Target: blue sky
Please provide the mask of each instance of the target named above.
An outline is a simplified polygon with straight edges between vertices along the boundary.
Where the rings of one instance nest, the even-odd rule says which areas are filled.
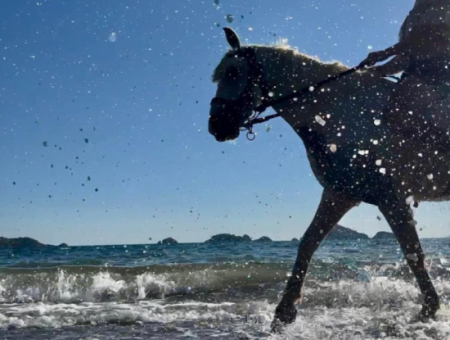
[[[234,143],[219,144],[206,132],[209,104],[216,86],[210,82],[211,72],[227,48],[220,26],[229,25],[225,18],[228,13],[236,17],[231,26],[237,30],[243,40],[252,43],[271,43],[284,37],[301,51],[328,60],[340,60],[352,66],[367,55],[369,48],[380,49],[396,42],[400,25],[413,4],[413,0],[341,1],[261,1],[221,0],[218,7],[212,1],[90,1],[18,1],[0,0],[0,187],[0,234],[7,237],[30,236],[47,243],[92,244],[111,244],[155,242],[170,235],[183,242],[203,241],[215,233],[228,232],[256,237],[266,235],[279,240],[301,236],[311,220],[320,197],[321,188],[311,174],[302,143],[283,121],[274,121],[270,132],[266,133],[260,126],[257,141],[249,142],[242,137]],[[422,204],[418,214],[422,237],[449,235],[448,204]],[[342,224],[370,234],[388,229],[385,221],[378,221],[376,209],[362,205],[343,219]]]

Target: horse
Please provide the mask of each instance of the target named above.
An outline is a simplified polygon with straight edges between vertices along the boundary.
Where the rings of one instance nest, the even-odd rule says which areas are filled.
[[[362,202],[377,206],[390,226],[415,277],[423,297],[423,304],[418,318],[432,319],[440,306],[439,298],[425,266],[425,256],[416,229],[416,223],[411,205],[421,201],[437,201],[450,200],[450,155],[428,140],[408,139],[395,131],[383,113],[383,107],[397,86],[394,82],[381,78],[368,70],[359,70],[319,89],[313,86],[318,82],[350,69],[339,62],[326,63],[286,46],[247,45],[242,47],[238,35],[232,30],[225,27],[225,35],[231,47],[214,71],[212,79],[217,85],[217,92],[211,103],[208,125],[209,132],[220,143],[238,138],[242,127],[248,126],[255,109],[268,100],[283,97],[309,87],[309,91],[300,96],[281,101],[272,107],[303,141],[313,174],[323,188],[320,202],[314,217],[301,240],[291,275],[275,311],[272,330],[295,321],[297,313],[296,305],[301,301],[302,289],[312,256],[326,236],[347,212]]]

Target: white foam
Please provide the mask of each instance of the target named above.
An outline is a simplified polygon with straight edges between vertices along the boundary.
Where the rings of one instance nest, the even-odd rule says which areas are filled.
[[[228,320],[236,318],[236,314],[225,309],[235,306],[235,304],[226,303],[224,304],[208,304],[196,303],[164,305],[153,303],[119,304],[119,303],[72,304],[45,304],[41,303],[29,304],[15,304],[5,305],[0,307],[0,328],[19,327],[53,327],[58,328],[64,326],[69,326],[79,324],[84,324],[88,322],[95,324],[146,322],[157,322],[164,323],[175,322],[179,320],[189,321],[210,320],[208,319],[221,320]]]
[[[157,276],[148,273],[139,275],[136,278],[136,283],[138,294],[138,299],[146,299],[149,295],[154,296],[159,296],[163,297],[165,293],[169,292],[175,288],[174,282],[167,282],[163,276]]]
[[[0,303],[5,302],[6,302],[6,297],[5,299],[4,295],[6,291],[5,287],[2,285],[2,281],[0,281]]]
[[[413,321],[420,309],[420,294],[414,283],[375,276],[370,282],[360,283],[345,281],[334,283],[315,282],[308,285],[304,292],[304,303],[300,307],[297,321],[286,329],[285,334],[274,339],[427,339],[450,339],[450,313],[447,305],[443,305],[437,316],[437,320],[426,324]],[[134,324],[146,325],[169,324],[173,327],[181,327],[194,337],[203,327],[209,327],[221,334],[228,328],[231,332],[244,333],[250,338],[260,338],[256,334],[269,332],[275,306],[265,301],[251,301],[250,296],[248,301],[215,303],[196,301],[180,301],[172,303],[162,299],[138,301],[134,303],[105,302],[99,303],[90,302],[74,304],[63,303],[53,304],[42,303],[16,304],[0,304],[0,328],[21,328],[36,327],[48,329],[75,325]],[[101,276],[97,287],[123,289],[118,281],[106,276]],[[450,294],[450,283],[437,280],[436,287],[444,301]],[[142,285],[155,282],[151,277],[142,278]]]
[[[188,295],[177,300],[162,299],[167,295],[187,292],[191,286],[208,288],[223,281],[222,273],[212,270],[191,271],[182,275],[146,273],[134,276],[103,271],[95,274],[68,274],[62,271],[58,272],[53,281],[41,273],[42,277],[30,276],[37,280],[26,285],[29,281],[8,279],[0,281],[0,329],[21,328],[25,330],[31,327],[48,329],[79,325],[132,324],[146,325],[157,324],[186,328],[186,334],[196,334],[203,327],[212,327],[211,332],[216,331],[226,338],[225,330],[229,329],[233,332],[245,333],[248,338],[260,338],[256,334],[265,334],[269,331],[275,305],[262,301],[253,301],[252,295],[242,295],[240,300],[233,296],[233,302],[205,302],[193,300],[196,295]],[[426,324],[411,322],[421,308],[421,295],[414,280],[394,279],[392,274],[402,272],[403,264],[387,264],[380,267],[366,267],[366,282],[343,280],[336,282],[308,281],[303,292],[303,303],[300,307],[298,321],[286,329],[286,335],[278,339],[376,339],[450,339],[450,313],[445,302],[450,296],[450,282],[444,279],[435,279],[434,283],[443,303],[443,309],[439,311],[437,320]],[[445,261],[435,259],[429,262],[435,274],[448,271]],[[108,295],[115,298],[108,300]]]
[[[116,280],[112,278],[110,273],[106,272],[101,272],[93,277],[93,282],[91,287],[91,291],[93,292],[95,296],[99,296],[103,297],[108,294],[108,296],[117,294],[121,291],[127,289],[127,284],[122,280]]]
[[[137,299],[154,298],[162,298],[165,294],[187,289],[179,286],[166,275],[154,275],[150,273],[133,276],[124,276],[105,271],[97,273],[81,274],[69,274],[61,269],[56,273],[48,273],[8,275],[0,283],[0,303],[9,302],[20,302],[24,303],[39,302],[62,302],[67,303],[89,301],[96,302],[127,299],[133,301]]]
[[[64,271],[60,270],[58,274],[58,280],[56,284],[57,290],[61,301],[69,301],[78,296],[74,291],[75,284],[76,278],[75,276],[67,276]],[[41,299],[45,301],[45,298]]]
[[[233,339],[235,334],[243,334],[252,339],[260,338],[257,334],[268,334],[275,306],[264,301],[215,304],[195,302],[168,304],[146,301],[133,304],[103,303],[49,305],[45,304],[15,305],[1,306],[0,327],[9,328],[20,328],[35,327],[47,329],[89,323],[93,326],[102,324],[133,323],[140,324],[143,328],[147,322],[153,328],[156,323],[163,325],[169,324],[192,337],[203,338],[199,334],[204,327],[216,331],[215,336],[228,336]],[[450,314],[446,305],[438,314],[437,320],[426,323],[412,321],[420,309],[420,305],[408,300],[400,309],[386,305],[340,307],[336,308],[323,306],[300,308],[296,322],[286,328],[284,334],[270,338],[275,339],[380,339],[417,339],[425,340],[450,339]]]

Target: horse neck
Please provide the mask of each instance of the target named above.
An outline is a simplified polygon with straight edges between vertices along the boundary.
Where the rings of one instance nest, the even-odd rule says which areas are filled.
[[[328,140],[333,141],[338,137],[338,128],[344,127],[353,133],[339,137],[339,143],[355,143],[372,138],[378,139],[385,134],[387,128],[384,124],[375,130],[374,119],[376,113],[381,112],[393,89],[389,81],[381,80],[365,72],[356,72],[347,77],[323,87],[299,96],[298,101],[286,101],[273,107],[303,140],[304,136],[301,131],[311,131],[319,134]],[[349,69],[340,63],[324,63],[313,58],[293,51],[267,47],[266,49],[261,51],[261,55],[268,85],[274,94],[274,99],[313,85],[325,79],[331,75],[335,75]],[[362,114],[363,110],[368,114]],[[367,127],[361,130],[361,126]]]
[[[325,79],[331,75],[335,75],[348,69],[344,65],[337,63],[324,63],[312,57],[299,53],[292,49],[286,48],[262,46],[257,48],[257,52],[262,61],[267,83],[275,98],[287,95],[295,91],[298,91],[306,87],[311,86]],[[274,109],[284,108],[283,104]]]

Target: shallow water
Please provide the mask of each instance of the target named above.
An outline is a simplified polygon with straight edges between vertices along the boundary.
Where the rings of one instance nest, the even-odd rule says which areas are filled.
[[[2,339],[258,339],[450,339],[450,311],[448,305],[450,294],[450,240],[423,239],[427,257],[427,264],[441,298],[442,306],[435,321],[423,323],[414,320],[420,308],[420,295],[412,276],[405,264],[397,243],[393,241],[325,242],[314,258],[304,291],[304,296],[296,323],[287,327],[283,335],[271,336],[269,330],[275,306],[290,272],[298,245],[290,242],[276,242],[268,244],[240,244],[232,245],[186,244],[171,246],[143,245],[123,246],[75,247],[37,251],[0,251],[0,335]]]

